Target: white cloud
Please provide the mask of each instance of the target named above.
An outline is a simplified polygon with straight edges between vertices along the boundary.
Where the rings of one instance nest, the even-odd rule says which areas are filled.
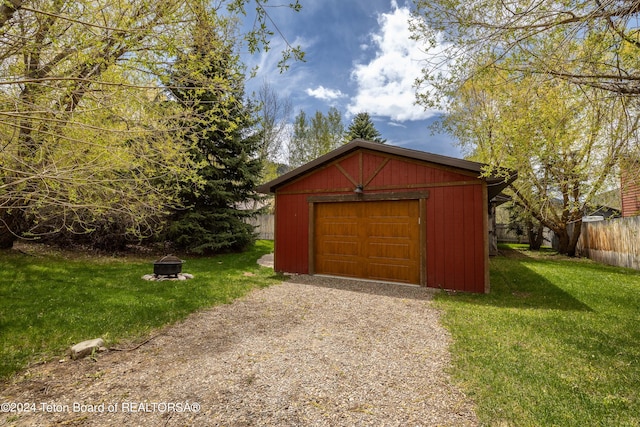
[[[423,107],[415,105],[415,90],[414,83],[421,74],[422,62],[427,56],[422,45],[410,38],[411,34],[409,27],[410,11],[408,7],[398,7],[396,2],[392,1],[392,12],[380,14],[378,20],[380,27],[379,32],[371,34],[371,40],[376,50],[376,56],[367,64],[356,64],[351,74],[352,79],[357,83],[357,93],[352,101],[347,107],[350,114],[366,111],[372,115],[390,117],[393,121],[421,120],[437,115],[438,111],[425,111]]]
[[[392,127],[397,127],[406,128],[408,127],[400,123],[394,122],[388,122],[387,124]]]
[[[331,101],[346,96],[340,90],[328,89],[323,86],[319,86],[315,89],[310,89],[309,87],[306,91],[307,95],[311,96],[324,101]]]
[[[247,66],[248,71],[253,71],[257,67],[256,76],[247,80],[246,85],[247,93],[250,94],[261,86],[263,81],[267,81],[278,93],[281,97],[285,98],[291,96],[295,89],[303,85],[309,81],[310,77],[307,72],[300,68],[300,63],[293,61],[290,63],[291,69],[282,73],[278,67],[278,63],[282,58],[282,52],[286,47],[285,42],[280,38],[274,38],[271,42],[269,51],[263,51],[258,54],[244,57],[244,62]],[[300,45],[303,50],[311,49],[315,41],[309,40],[302,37],[297,37],[293,42],[294,46]]]

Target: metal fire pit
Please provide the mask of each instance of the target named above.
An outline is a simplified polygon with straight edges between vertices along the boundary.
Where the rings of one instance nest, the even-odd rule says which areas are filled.
[[[154,262],[154,274],[158,276],[178,276],[181,272],[184,261],[172,255],[168,255],[161,258]]]

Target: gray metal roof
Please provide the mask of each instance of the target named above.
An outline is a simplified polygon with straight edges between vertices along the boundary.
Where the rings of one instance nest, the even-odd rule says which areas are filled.
[[[336,159],[359,149],[363,149],[388,154],[450,167],[475,174],[480,178],[488,182],[489,201],[496,196],[511,182],[517,177],[517,172],[511,172],[508,181],[503,177],[480,177],[486,164],[426,152],[358,139],[356,139],[318,158],[258,187],[257,191],[264,194],[273,193],[280,187],[299,177]]]

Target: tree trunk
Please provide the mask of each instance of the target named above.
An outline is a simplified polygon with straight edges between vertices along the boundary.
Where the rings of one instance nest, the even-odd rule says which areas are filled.
[[[10,249],[12,248],[14,243],[17,239],[18,238],[5,227],[3,226],[1,227],[0,228],[0,250]]]
[[[554,230],[555,235],[558,240],[558,247],[557,249],[560,254],[567,254],[569,246],[569,236],[568,232],[566,228],[562,228],[560,229]]]
[[[22,226],[24,223],[24,215],[22,211],[19,211],[11,213],[4,213],[0,219],[0,249],[12,249],[14,242],[18,240],[20,232],[22,231]]]
[[[538,223],[537,228],[530,220],[527,224],[527,229],[529,240],[529,250],[540,250],[541,247],[544,241],[544,225]]]
[[[572,257],[575,256],[577,243],[581,233],[581,226],[582,222],[581,219],[575,222],[570,224],[563,228],[554,230],[559,243],[557,249],[559,253]]]
[[[576,249],[579,238],[581,234],[582,224],[582,219],[579,219],[571,225],[572,231],[569,242],[567,253],[567,255],[572,257],[576,256]]]

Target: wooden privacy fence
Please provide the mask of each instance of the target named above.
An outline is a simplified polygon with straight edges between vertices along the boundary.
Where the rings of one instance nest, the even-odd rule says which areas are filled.
[[[519,235],[514,231],[510,229],[508,224],[496,224],[496,233],[497,241],[501,243],[528,243],[528,236],[525,234]]]
[[[247,223],[248,223],[256,227],[256,233],[258,233],[258,238],[266,240],[274,240],[274,227],[275,229],[274,215],[268,215],[259,215],[254,218],[247,219]]]
[[[629,268],[640,269],[640,216],[631,217],[595,222],[583,223],[580,238],[576,249],[578,254],[602,263]]]

